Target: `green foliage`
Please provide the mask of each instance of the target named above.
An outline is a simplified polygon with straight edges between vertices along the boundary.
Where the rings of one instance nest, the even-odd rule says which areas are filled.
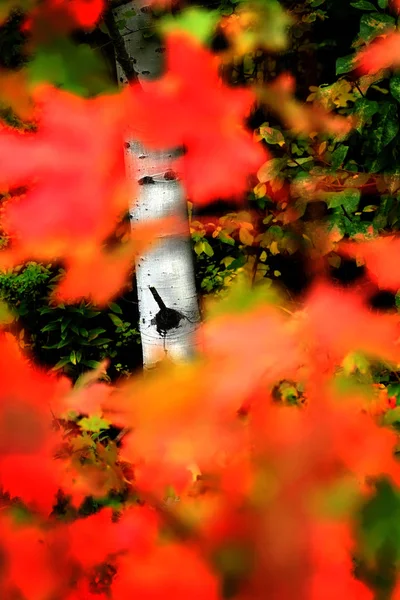
[[[354,127],[349,134],[340,136],[312,133],[295,134],[286,129],[283,121],[270,115],[252,120],[256,139],[269,150],[270,158],[258,171],[258,181],[248,199],[250,216],[246,227],[237,226],[238,219],[228,215],[213,225],[192,222],[192,229],[198,285],[202,292],[211,293],[220,292],[244,270],[255,284],[282,281],[283,287],[291,286],[300,256],[311,249],[320,248],[332,269],[339,269],[342,259],[334,253],[334,244],[340,239],[385,232],[394,232],[399,229],[400,201],[400,140],[398,106],[400,99],[400,77],[389,70],[361,77],[356,70],[356,55],[371,40],[393,29],[396,15],[385,0],[376,3],[362,0],[348,3],[343,0],[309,0],[301,5],[290,0],[284,0],[281,5],[297,19],[287,32],[290,43],[287,49],[273,56],[261,49],[245,53],[241,62],[236,57],[232,70],[224,66],[224,75],[235,84],[266,83],[279,72],[288,71],[297,75],[298,94],[312,107],[321,108],[330,113],[355,119]],[[318,228],[323,226],[329,229],[331,242],[323,248],[319,247]],[[223,2],[223,7],[231,6],[231,14],[240,14],[241,3]],[[337,37],[338,27],[343,27],[344,36]],[[324,34],[317,34],[316,21]],[[282,262],[289,266],[283,270]]]
[[[140,341],[139,333],[128,314],[133,312],[131,301],[120,300],[127,308],[123,309],[117,302],[112,302],[107,309],[99,310],[88,302],[82,301],[76,304],[56,304],[51,301],[51,293],[58,280],[64,274],[62,268],[30,262],[4,273],[0,273],[0,298],[16,316],[16,320],[9,325],[12,330],[19,331],[20,346],[29,348],[40,361],[56,370],[63,370],[75,379],[84,371],[98,367],[104,359],[111,359],[109,374],[113,377],[127,374],[140,360],[135,349]]]
[[[81,96],[90,96],[101,93],[112,91],[113,87],[108,77],[105,65],[98,54],[86,44],[76,44],[71,40],[64,38],[58,38],[45,45],[35,47],[35,54],[27,65],[27,73],[31,82],[35,84],[46,81]]]
[[[219,14],[215,11],[211,11],[197,7],[189,7],[179,14],[179,16],[168,15],[161,19],[159,23],[159,29],[163,34],[167,34],[171,32],[182,31],[187,33],[201,42],[205,43],[209,41],[213,34],[217,23],[219,19]]]

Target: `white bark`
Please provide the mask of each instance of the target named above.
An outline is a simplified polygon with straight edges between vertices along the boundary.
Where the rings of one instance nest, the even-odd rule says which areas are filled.
[[[193,260],[188,226],[187,235],[178,237],[165,235],[160,231],[160,240],[154,249],[136,259],[136,273],[140,318],[140,331],[142,342],[144,368],[152,368],[166,353],[169,359],[180,361],[190,358],[194,353],[194,333],[200,318],[195,285]],[[187,218],[187,208],[184,190],[178,180],[171,180],[164,175],[171,169],[174,151],[156,153],[148,150],[134,140],[129,140],[126,146],[126,159],[127,175],[140,182],[138,198],[132,199],[130,211],[133,230],[136,223],[165,216],[175,215]],[[132,2],[115,10],[115,19],[121,19],[126,11],[134,9],[136,15],[127,19],[126,27],[121,31],[128,53],[134,60],[140,83],[144,88],[147,80],[161,75],[163,50],[158,42],[143,38],[143,32],[148,31],[151,23],[151,14],[142,2]],[[167,313],[156,303],[157,292],[167,307],[181,314]],[[122,69],[117,62],[118,77],[121,83],[126,82]],[[152,293],[151,287],[157,290]]]

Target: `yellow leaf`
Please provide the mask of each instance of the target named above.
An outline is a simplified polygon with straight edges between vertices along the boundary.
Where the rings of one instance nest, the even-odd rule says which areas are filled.
[[[239,238],[242,244],[249,246],[253,245],[254,237],[249,231],[248,228],[242,226],[239,231]]]
[[[271,254],[275,255],[279,254],[279,250],[277,241],[274,241],[270,244],[269,249],[271,253]]]
[[[251,223],[247,222],[241,222],[240,225],[240,227],[245,229],[249,230],[249,231],[253,229],[253,225]]]
[[[256,197],[257,198],[261,198],[265,196],[266,194],[266,185],[263,183],[259,183],[253,190]]]
[[[235,259],[233,257],[227,256],[228,257],[224,257],[220,262],[222,264],[227,268],[229,267],[232,262],[234,262]]]
[[[204,241],[199,241],[195,243],[194,248],[195,253],[198,255],[202,254],[204,251]]]

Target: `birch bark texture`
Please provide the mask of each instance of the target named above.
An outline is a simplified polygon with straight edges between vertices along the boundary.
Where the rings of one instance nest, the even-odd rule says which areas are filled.
[[[186,361],[195,354],[195,332],[200,320],[200,316],[195,284],[194,267],[189,228],[185,191],[177,178],[171,177],[172,163],[177,154],[176,149],[159,152],[150,151],[135,140],[128,139],[125,145],[125,157],[127,176],[139,182],[137,197],[132,199],[130,207],[130,216],[133,231],[136,224],[149,220],[173,215],[184,218],[188,224],[187,235],[171,236],[160,230],[156,245],[153,249],[136,258],[136,275],[140,320],[139,327],[142,343],[144,369],[154,368],[158,361],[166,356],[173,361]],[[158,40],[145,37],[152,25],[151,9],[142,2],[134,1],[113,10],[115,21],[124,24],[120,31],[126,51],[136,70],[138,80],[144,89],[148,81],[161,75],[163,66],[163,48]],[[124,71],[117,59],[117,71],[120,84],[125,85],[127,81]]]

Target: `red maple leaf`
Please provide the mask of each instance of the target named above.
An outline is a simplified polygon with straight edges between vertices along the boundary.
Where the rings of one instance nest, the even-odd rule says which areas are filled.
[[[37,109],[37,132],[22,133],[3,126],[0,132],[0,187],[4,190],[22,186],[26,191],[19,196],[12,196],[4,205],[1,217],[1,227],[11,238],[11,247],[0,254],[0,263],[6,268],[27,259],[50,260],[59,257],[66,261],[67,277],[62,290],[70,300],[91,293],[94,300],[103,303],[119,289],[124,282],[131,267],[136,246],[134,242],[110,252],[101,250],[101,245],[115,229],[119,218],[128,207],[129,187],[126,182],[123,152],[123,134],[125,127],[124,95],[106,96],[87,100],[49,87],[43,87],[36,91]],[[144,233],[139,230],[138,237],[141,244],[154,236],[154,222],[151,231]]]
[[[157,81],[146,83],[142,88],[138,85],[131,86],[131,113],[136,118],[131,134],[153,148],[185,147],[187,153],[177,163],[178,170],[182,172],[188,195],[196,202],[205,203],[216,197],[240,196],[246,189],[248,176],[259,168],[266,158],[265,153],[245,128],[244,121],[254,101],[254,95],[248,90],[228,87],[221,82],[218,73],[217,58],[188,36],[176,34],[170,36],[167,41],[166,73]]]
[[[39,114],[36,133],[22,134],[4,127],[0,132],[0,180],[4,189],[20,186],[27,187],[26,194],[8,201],[4,208],[2,226],[13,239],[13,253],[21,258],[32,255],[42,259],[60,255],[73,257],[92,245],[97,245],[112,232],[117,218],[127,207],[124,163],[121,143],[124,125],[124,120],[121,96],[106,96],[88,100],[45,86],[36,93]]]

